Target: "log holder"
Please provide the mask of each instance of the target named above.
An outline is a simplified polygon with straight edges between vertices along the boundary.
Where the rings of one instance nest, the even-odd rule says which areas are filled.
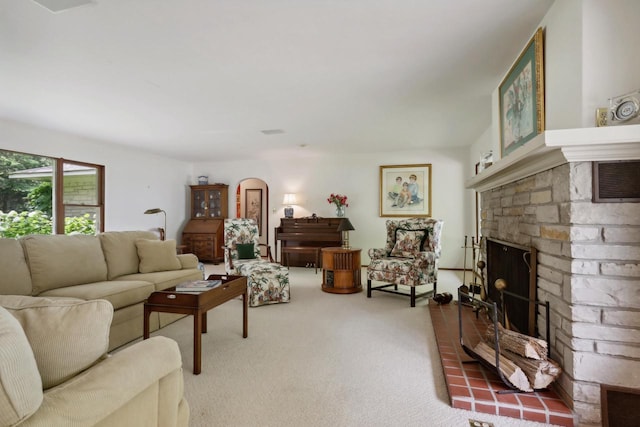
[[[464,292],[458,288],[458,311],[459,333],[460,343],[465,353],[474,360],[468,361],[463,361],[463,363],[479,363],[487,370],[496,374],[510,390],[505,390],[497,391],[498,394],[517,393],[530,393],[519,389],[504,376],[500,369],[500,352],[498,318],[498,305],[494,302],[486,302],[479,299],[474,296]],[[462,311],[466,305],[459,302],[468,300],[475,309],[476,319],[479,312],[484,311],[492,322],[494,327],[494,342],[493,347],[495,351],[495,367],[484,359],[470,347],[465,343],[463,331],[463,315]],[[549,302],[532,301],[537,305],[543,306],[545,310],[546,330],[546,339],[549,358],[551,355],[550,336],[549,325],[550,321],[549,316]],[[528,301],[532,300],[503,290],[502,292],[511,296]],[[546,390],[544,389],[534,389],[533,392]]]

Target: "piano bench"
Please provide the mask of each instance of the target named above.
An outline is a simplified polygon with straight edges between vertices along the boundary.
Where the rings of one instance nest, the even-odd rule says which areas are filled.
[[[315,273],[317,274],[320,257],[321,247],[309,247],[295,246],[287,247],[285,246],[281,248],[286,267],[289,268],[289,254],[296,253],[315,254],[315,261],[314,265],[315,269]]]

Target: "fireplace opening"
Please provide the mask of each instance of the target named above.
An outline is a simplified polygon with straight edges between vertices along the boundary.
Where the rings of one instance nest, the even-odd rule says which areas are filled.
[[[536,291],[536,278],[537,252],[535,248],[522,246],[494,239],[486,238],[487,268],[487,284],[486,289],[489,302],[494,302],[502,309],[500,315],[500,322],[504,325],[519,332],[533,336],[538,336],[537,324]],[[495,287],[497,279],[503,280],[499,283],[506,285],[505,294]],[[521,298],[515,297],[508,294],[515,294]]]
[[[634,427],[638,425],[638,407],[640,407],[640,390],[607,385],[602,384],[601,387],[601,400],[602,422],[603,427]]]

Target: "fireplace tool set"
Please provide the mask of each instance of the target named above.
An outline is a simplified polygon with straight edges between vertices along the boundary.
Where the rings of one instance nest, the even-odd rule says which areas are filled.
[[[464,294],[469,294],[471,298],[464,296],[458,302],[462,304],[475,306],[479,310],[481,306],[473,303],[474,298],[478,295],[482,301],[486,301],[486,295],[484,269],[486,266],[486,262],[480,259],[481,237],[476,241],[475,237],[471,235],[471,245],[468,247],[468,236],[465,234],[464,241],[463,274],[462,285],[458,288]],[[471,252],[471,280],[467,284],[467,253],[469,249]]]

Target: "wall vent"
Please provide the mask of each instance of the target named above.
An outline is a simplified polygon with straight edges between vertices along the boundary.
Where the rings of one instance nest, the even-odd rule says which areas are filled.
[[[628,161],[603,161],[593,162],[593,203],[599,203],[632,202],[640,202],[640,160],[634,160]]]

